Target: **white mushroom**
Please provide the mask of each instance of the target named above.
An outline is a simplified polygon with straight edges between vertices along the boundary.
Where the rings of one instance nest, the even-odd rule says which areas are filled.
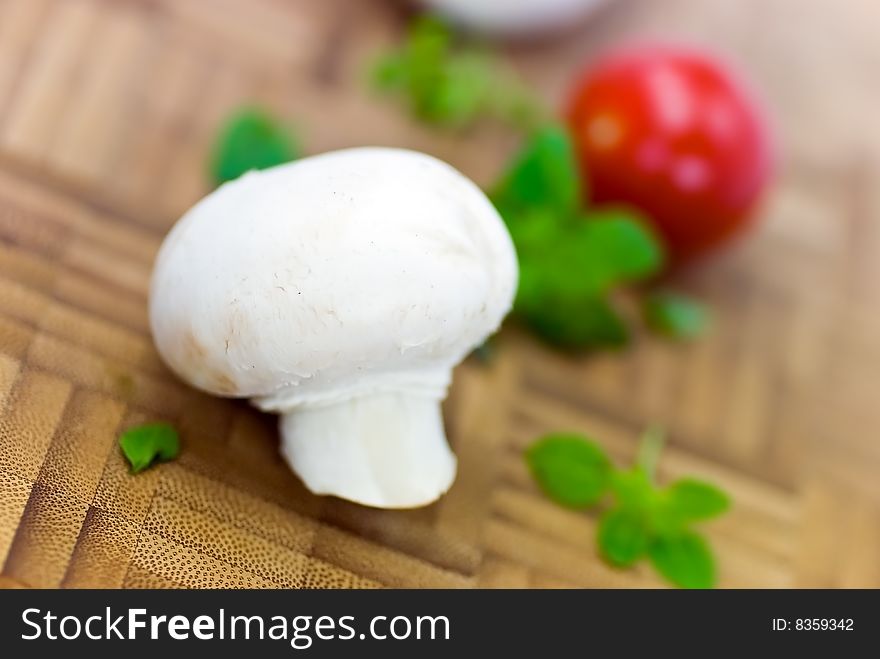
[[[359,148],[330,153],[246,175],[215,190],[186,213],[167,236],[155,264],[150,297],[150,321],[155,342],[163,359],[182,379],[211,394],[249,398],[256,407],[281,414],[282,454],[312,492],[338,496],[371,506],[401,508],[424,505],[444,494],[454,479],[457,462],[445,439],[440,407],[451,378],[451,369],[498,327],[511,306],[518,274],[512,242],[497,212],[476,185],[447,164],[421,153],[385,148]]]

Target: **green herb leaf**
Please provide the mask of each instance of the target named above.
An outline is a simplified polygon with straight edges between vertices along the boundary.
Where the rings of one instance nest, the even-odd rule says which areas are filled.
[[[287,128],[265,111],[257,108],[243,108],[228,119],[221,131],[213,150],[210,167],[212,178],[217,185],[237,178],[248,171],[268,168],[296,159],[300,151]]]
[[[178,433],[173,427],[165,423],[150,423],[129,429],[120,436],[119,443],[123,454],[130,464],[132,473],[136,474],[146,469],[155,461],[167,461],[176,458],[180,449]]]
[[[625,508],[633,510],[646,510],[653,507],[656,497],[655,490],[647,473],[641,467],[637,466],[632,468],[615,470],[610,477],[610,487],[620,505]]]
[[[537,208],[543,208],[555,212],[557,220],[564,221],[577,212],[582,200],[581,182],[572,142],[565,127],[555,124],[548,124],[537,130],[529,139],[491,195],[494,203],[504,217],[512,219],[522,212]]]
[[[402,96],[415,116],[425,122],[450,128],[463,129],[482,117],[493,117],[517,126],[531,126],[542,113],[532,95],[514,76],[490,55],[488,49],[458,43],[449,28],[435,17],[423,16],[411,23],[404,45],[399,49],[383,57],[373,71],[373,85],[377,90]]]
[[[607,488],[611,464],[605,453],[596,443],[581,436],[572,434],[553,434],[543,438],[531,446],[526,453],[526,461],[535,479],[543,490],[550,498],[564,506],[575,508],[582,508],[596,503]]]
[[[571,299],[548,294],[541,298],[538,308],[531,308],[521,303],[517,307],[521,316],[529,326],[539,337],[560,348],[574,350],[588,348],[619,348],[628,344],[630,336],[628,329],[621,318],[611,305],[608,300],[598,297],[585,296]]]
[[[673,483],[664,493],[664,514],[671,516],[682,523],[704,520],[719,516],[728,510],[730,506],[730,499],[723,491],[711,484],[693,478],[683,478]]]
[[[473,122],[482,114],[490,112],[489,98],[486,93],[485,80],[491,75],[489,71],[491,67],[487,58],[480,53],[469,53],[447,61],[436,77],[430,76],[440,84],[424,86],[426,93],[422,94],[416,107],[417,114],[424,119],[456,128],[461,128]]]
[[[642,515],[633,510],[624,508],[618,508],[607,511],[603,516],[599,525],[597,540],[603,556],[612,564],[619,567],[630,566],[645,554],[649,541],[648,527]]]
[[[562,225],[549,210],[536,209],[519,215],[507,223],[520,260],[522,284],[518,294],[528,300],[557,296],[570,301],[574,298],[603,295],[624,282],[635,281],[653,274],[662,266],[663,258],[659,245],[648,230],[636,218],[621,211],[609,211]]]
[[[707,543],[701,536],[691,531],[682,531],[676,534],[654,537],[648,547],[648,554],[656,570],[673,584],[683,588],[702,589],[715,587],[716,571],[714,559]]]
[[[644,301],[642,311],[647,326],[659,334],[675,339],[688,340],[696,338],[706,330],[710,321],[710,314],[705,306],[680,294],[663,291],[651,293]]]
[[[605,290],[616,284],[641,280],[654,275],[663,267],[664,253],[661,244],[648,227],[647,222],[636,212],[627,208],[606,206],[592,211],[586,218],[587,233],[583,239],[589,246],[582,258],[590,258],[592,283],[598,289]]]
[[[620,347],[628,342],[630,332],[607,298],[609,292],[622,283],[653,273],[662,264],[662,252],[653,237],[637,219],[620,210],[609,209],[588,219],[579,218],[562,224],[553,210],[545,207],[530,209],[508,217],[508,225],[519,257],[520,275],[515,310],[539,336],[558,346],[567,348]]]

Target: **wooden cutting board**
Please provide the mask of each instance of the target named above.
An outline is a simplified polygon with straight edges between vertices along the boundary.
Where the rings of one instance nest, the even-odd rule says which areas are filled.
[[[520,451],[544,431],[571,429],[592,433],[621,461],[632,459],[638,434],[648,423],[663,423],[671,434],[660,477],[694,474],[717,481],[734,495],[734,511],[708,528],[726,586],[880,586],[880,174],[878,5],[871,1],[621,0],[560,39],[508,47],[510,58],[548,99],[558,99],[578,63],[608,43],[645,34],[709,43],[741,64],[764,92],[779,129],[779,182],[764,208],[761,226],[747,241],[676,282],[712,303],[717,318],[711,335],[690,346],[674,346],[643,336],[628,353],[581,358],[560,356],[513,328],[505,328],[492,364],[467,363],[457,370],[445,418],[462,467],[453,490],[435,506],[411,512],[383,512],[310,495],[278,458],[275,420],[239,403],[207,397],[184,386],[165,370],[153,349],[146,321],[146,292],[152,260],[163,235],[183,210],[206,192],[205,155],[220,120],[241,103],[263,103],[295,122],[310,153],[359,144],[401,145],[435,153],[484,184],[490,182],[515,144],[512,137],[490,128],[468,136],[437,135],[411,123],[395,106],[369,96],[362,75],[377,52],[398,38],[404,21],[399,6],[383,1],[0,0],[0,584],[42,587],[654,586],[660,583],[649,570],[615,571],[598,560],[594,544],[596,518],[559,509],[540,496],[523,467]],[[115,444],[122,428],[151,419],[166,419],[182,430],[181,458],[132,478]]]

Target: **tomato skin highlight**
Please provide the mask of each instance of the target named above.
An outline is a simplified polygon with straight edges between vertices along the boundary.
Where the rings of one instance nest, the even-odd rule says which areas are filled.
[[[674,263],[689,261],[723,243],[749,225],[756,204],[771,178],[774,158],[768,126],[758,102],[727,66],[703,52],[679,46],[655,45],[623,49],[606,55],[585,71],[576,82],[566,110],[591,199],[596,202],[627,202],[643,210],[664,238]]]

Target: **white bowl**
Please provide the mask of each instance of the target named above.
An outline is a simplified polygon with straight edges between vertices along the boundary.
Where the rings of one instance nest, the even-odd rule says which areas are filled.
[[[490,34],[515,35],[546,31],[561,27],[586,15],[610,0],[420,0],[423,5],[443,16],[470,29]]]

